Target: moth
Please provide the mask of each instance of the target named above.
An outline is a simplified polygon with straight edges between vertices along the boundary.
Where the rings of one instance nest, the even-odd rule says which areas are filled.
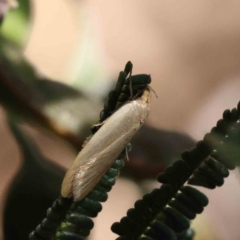
[[[103,126],[99,129],[82,149],[65,176],[62,185],[61,193],[63,197],[69,198],[73,197],[75,201],[80,201],[94,188],[127,145],[131,139],[143,124],[149,112],[149,107],[151,99],[151,95],[149,87],[146,87],[141,97],[127,103],[114,113],[104,122]]]

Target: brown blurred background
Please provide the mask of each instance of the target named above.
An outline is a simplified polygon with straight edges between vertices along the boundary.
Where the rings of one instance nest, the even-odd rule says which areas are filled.
[[[152,77],[152,88],[156,91],[158,98],[153,97],[150,115],[147,122],[159,128],[170,130],[176,130],[188,134],[198,140],[216,123],[225,109],[235,107],[240,99],[240,2],[236,0],[225,1],[221,0],[206,1],[202,0],[188,1],[154,0],[150,1],[128,0],[103,1],[93,0],[84,1],[72,0],[32,0],[33,12],[32,27],[25,53],[27,58],[36,66],[40,74],[56,79],[82,89],[93,97],[104,94],[126,62],[130,59],[134,65],[133,74],[140,73],[149,73]],[[195,221],[194,225],[197,229],[197,240],[203,239],[214,240],[235,240],[240,239],[240,210],[239,206],[240,192],[235,190],[239,188],[239,175],[236,170],[227,180],[223,187],[212,191],[203,190],[210,199],[210,203],[200,218]],[[91,239],[114,239],[114,235],[109,231],[111,223],[120,219],[133,204],[140,195],[140,191],[134,183],[120,180],[110,195],[109,201],[103,205],[104,209],[97,220]],[[7,185],[20,160],[18,147],[6,128],[4,112],[1,110],[0,167],[1,184],[0,191],[2,200]],[[59,140],[46,134],[33,131],[35,137],[45,155],[65,166],[69,166],[75,155],[72,150]],[[96,80],[90,86],[81,81],[81,71],[88,62],[95,70],[92,74]],[[124,197],[118,196],[119,192],[125,192]],[[103,224],[106,231],[101,230]]]

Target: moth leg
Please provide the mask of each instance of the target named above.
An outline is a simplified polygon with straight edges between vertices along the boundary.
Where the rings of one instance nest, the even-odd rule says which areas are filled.
[[[129,161],[129,157],[127,148],[125,148],[125,152],[127,161]]]
[[[97,127],[101,126],[105,123],[107,119],[101,122],[99,122],[93,125],[93,127]]]
[[[128,143],[125,149],[125,153],[127,161],[129,161],[129,156],[128,152],[132,151],[131,150],[131,143]]]

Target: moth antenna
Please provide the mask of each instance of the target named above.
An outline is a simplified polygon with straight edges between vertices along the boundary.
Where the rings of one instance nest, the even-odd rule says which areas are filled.
[[[157,96],[156,90],[155,92],[154,90],[149,84],[148,86],[150,89],[154,94],[156,98],[158,98],[158,94]]]
[[[134,95],[132,99],[133,100],[134,100],[143,92],[140,91]]]
[[[152,91],[153,91],[156,97],[158,98],[158,96],[157,96],[155,91],[149,86],[151,85],[147,85],[145,89],[141,91],[140,91],[133,96],[132,100],[138,99],[137,98],[141,93],[142,95],[147,88],[148,88]]]

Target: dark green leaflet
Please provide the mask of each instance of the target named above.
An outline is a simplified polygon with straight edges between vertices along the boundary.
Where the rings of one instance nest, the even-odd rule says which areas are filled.
[[[120,222],[112,224],[112,231],[122,236],[117,239],[147,239],[151,240],[158,239],[181,239],[179,234],[185,231],[189,228],[189,221],[195,218],[197,214],[201,213],[208,202],[207,198],[199,191],[188,186],[182,187],[187,180],[188,183],[213,189],[217,186],[221,186],[224,182],[224,178],[229,175],[228,169],[233,170],[240,157],[240,125],[239,121],[240,113],[240,101],[237,108],[223,112],[223,119],[218,121],[216,127],[213,127],[210,133],[206,134],[203,140],[198,142],[196,147],[182,154],[182,159],[177,161],[158,176],[158,181],[163,184],[160,188],[153,190],[150,194],[146,194],[143,199],[136,202],[133,208],[128,211],[126,217],[122,218]],[[192,236],[184,236],[187,240]]]
[[[115,182],[115,178],[119,173],[124,164],[123,159],[125,156],[125,149],[123,152],[104,176],[95,188],[89,193],[87,197],[80,201],[72,204],[69,207],[69,211],[66,212],[64,220],[62,218],[60,222],[56,219],[56,223],[55,227],[58,226],[58,228],[53,231],[48,231],[43,224],[40,224],[38,228],[30,234],[30,239],[39,239],[51,240],[55,234],[54,239],[63,240],[68,239],[77,239],[81,240],[83,236],[88,236],[92,227],[93,227],[92,220],[88,217],[96,217],[102,208],[101,204],[98,202],[103,202],[107,200],[107,192],[110,191]],[[117,84],[114,90],[110,92],[108,101],[105,103],[104,108],[100,115],[100,123],[103,121],[122,105],[128,101],[133,97],[141,95],[151,81],[150,75],[143,74],[126,77],[132,70],[132,66],[131,62],[128,62],[125,67],[124,71],[120,73]],[[92,129],[93,134],[102,126],[94,126]],[[54,208],[54,213],[58,214],[58,209]],[[131,92],[130,89],[130,83],[131,85]]]
[[[71,202],[74,200],[61,197],[55,201],[52,207],[47,211],[47,216],[37,228],[30,235],[29,240],[48,240],[52,239],[55,234],[55,239],[60,240],[67,240],[71,239],[78,240],[82,240],[89,235],[90,231],[93,227],[93,222],[89,217],[96,217],[102,209],[100,202],[106,201],[108,196],[107,194],[111,189],[115,182],[114,179],[119,174],[120,170],[124,165],[124,161],[120,159],[117,159],[105,176],[109,176],[103,181],[101,180],[98,185],[94,188],[88,196],[81,201],[77,202]],[[122,159],[124,156],[122,154]]]
[[[73,203],[70,210],[65,219],[60,226],[56,234],[56,239],[60,240],[61,239],[72,239],[70,238],[65,238],[62,236],[75,236],[77,235],[85,237],[89,235],[91,229],[94,225],[89,223],[90,219],[89,217],[96,217],[102,209],[102,205],[98,202],[103,202],[107,200],[108,195],[107,194],[115,183],[115,178],[119,174],[120,170],[124,165],[124,161],[120,159],[115,162],[109,170],[104,180],[102,179],[96,187],[88,194],[86,198],[78,202]]]
[[[181,234],[178,236],[177,240],[193,240],[193,239],[195,235],[195,231],[193,229],[189,228],[189,229],[185,231]]]
[[[176,233],[181,233],[189,228],[189,223],[188,216],[192,219],[195,218],[196,214],[202,212],[204,207],[208,204],[208,200],[202,193],[197,190],[187,186],[182,188],[174,200],[169,201],[174,191],[170,185],[164,184],[160,189],[155,189],[149,194],[144,195],[143,199],[135,202],[134,208],[128,210],[126,217],[122,218],[120,222],[112,224],[112,231],[128,239],[144,239],[147,237],[151,239],[161,239],[176,240]],[[169,202],[169,208],[164,206]],[[160,213],[161,210],[161,214],[155,214]]]
[[[32,232],[29,237],[30,240],[50,239],[52,239],[53,234],[55,233],[60,223],[64,218],[69,208],[72,204],[72,199],[68,199],[60,197],[53,203],[53,204],[51,208],[48,209],[47,213],[47,217],[43,220],[41,224],[36,227],[35,231]]]
[[[109,96],[108,94],[108,99],[104,105],[104,108],[100,113],[98,124],[103,122],[105,120],[115,111],[125,103],[130,100],[137,97],[141,96],[143,92],[146,88],[151,82],[151,78],[150,75],[144,74],[140,74],[131,76],[132,68],[133,67],[131,62],[128,62],[125,67],[124,71],[120,72],[116,85],[114,90],[110,91]],[[102,125],[98,126],[93,126],[92,131],[92,133],[95,133],[101,126]],[[127,76],[130,74],[129,78]]]
[[[239,148],[240,138],[240,125],[238,121],[240,114],[240,102],[237,108],[231,110],[225,110],[223,114],[223,119],[218,121],[216,127],[212,128],[211,133],[205,136],[204,140],[208,142],[215,149],[211,153],[208,159],[206,159],[202,165],[197,170],[188,182],[189,184],[206,187],[207,188],[213,189],[217,186],[222,186],[224,182],[224,178],[228,177],[229,173],[228,169],[233,170],[236,164],[239,160],[240,152]],[[218,144],[214,143],[218,141]]]

